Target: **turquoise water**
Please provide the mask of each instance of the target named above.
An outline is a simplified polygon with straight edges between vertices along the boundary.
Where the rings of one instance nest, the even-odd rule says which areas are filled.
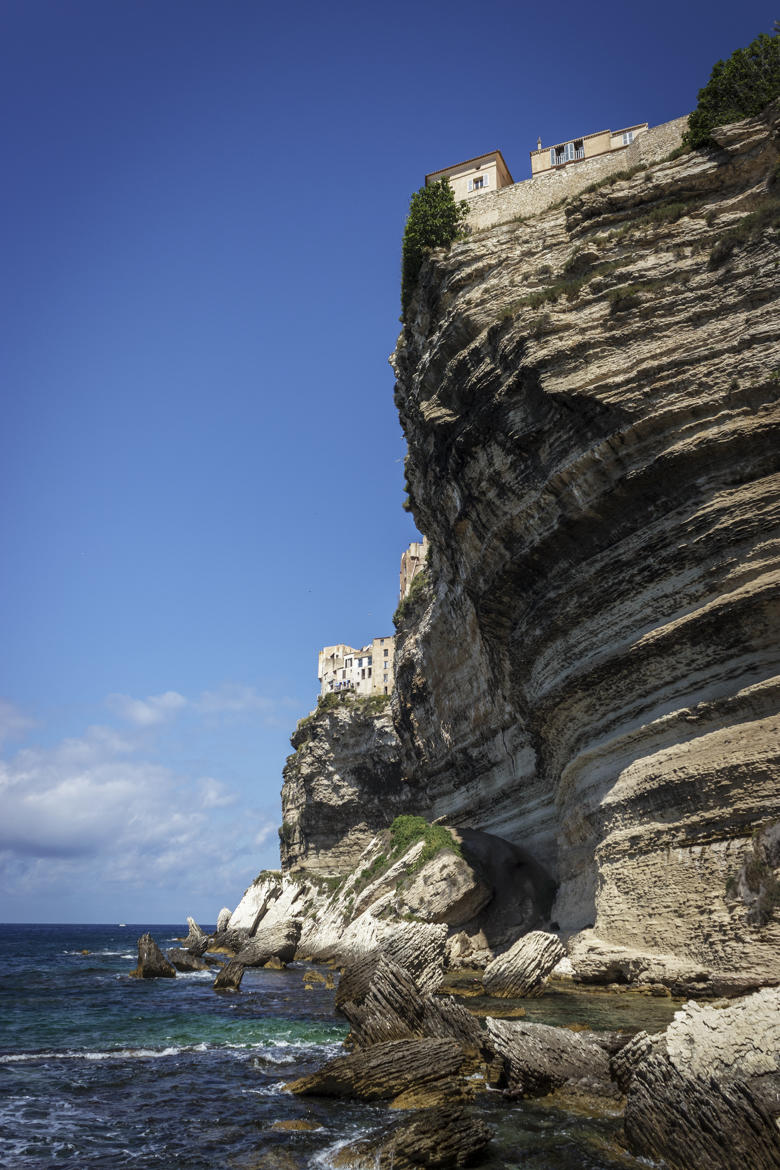
[[[213,972],[178,975],[175,980],[133,981],[137,937],[149,928],[163,949],[172,945],[182,926],[0,926],[0,1166],[15,1170],[49,1167],[191,1170],[329,1167],[333,1149],[389,1120],[383,1106],[294,1098],[283,1085],[340,1053],[346,1026],[333,1012],[333,992],[320,983],[307,990],[304,964],[281,971],[249,970],[238,994],[213,992]],[[541,1170],[614,1170],[641,1165],[614,1146],[621,1124],[616,1117],[589,1118],[527,1103],[509,1103],[492,1093],[476,1107],[498,1133],[484,1166]],[[551,1022],[591,1021],[593,1027],[619,1026],[605,997],[552,997],[528,1002],[528,1017]],[[632,1018],[625,1026],[663,1026],[672,1010],[670,1003],[647,1000],[632,1006],[618,997]],[[282,1133],[273,1125],[291,1120],[305,1121],[316,1129]]]

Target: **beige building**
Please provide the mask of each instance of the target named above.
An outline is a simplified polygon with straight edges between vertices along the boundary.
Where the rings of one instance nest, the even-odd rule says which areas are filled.
[[[620,150],[628,146],[640,135],[648,131],[648,122],[614,131],[605,130],[587,135],[548,147],[543,147],[540,138],[536,150],[530,152],[532,176],[590,158]]]
[[[498,150],[426,175],[424,184],[429,187],[443,177],[448,178],[453,188],[456,200],[468,200],[477,195],[512,185],[514,181],[500,151]]]
[[[343,644],[324,647],[318,654],[318,679],[322,696],[343,691],[350,691],[362,695],[390,694],[393,688],[394,636],[377,637],[359,650]]]
[[[412,542],[406,551],[402,554],[400,568],[400,599],[402,600],[408,595],[412,582],[417,574],[423,569],[428,548],[428,541],[426,536],[421,542]]]

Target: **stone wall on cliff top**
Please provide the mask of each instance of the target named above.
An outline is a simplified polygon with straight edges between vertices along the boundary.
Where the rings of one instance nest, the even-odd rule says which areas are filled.
[[[383,697],[364,698],[347,693],[340,697],[330,696],[309,716],[300,721],[290,741],[295,749],[283,769],[281,851],[282,870],[302,869],[310,873],[331,876],[349,874],[377,831],[390,825],[394,818],[405,811],[411,792],[402,779],[400,744],[393,726],[389,707]]]
[[[594,925],[598,938],[654,954],[672,954],[721,972],[752,970],[759,981],[777,981],[778,910],[761,924],[730,891],[759,831],[779,818],[780,575],[778,571],[780,366],[777,227],[765,224],[777,202],[778,108],[717,133],[720,149],[683,155],[587,193],[528,221],[492,227],[429,257],[393,358],[397,403],[408,444],[407,476],[414,519],[431,542],[430,585],[397,640],[394,716],[420,810],[521,843],[561,884],[553,914],[566,933]],[[575,296],[538,302],[563,277],[581,284]],[[731,248],[726,233],[739,225],[741,234]]]

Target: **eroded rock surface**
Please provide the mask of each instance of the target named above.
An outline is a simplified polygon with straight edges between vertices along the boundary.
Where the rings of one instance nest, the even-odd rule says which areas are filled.
[[[399,745],[388,707],[377,709],[378,704],[345,693],[335,705],[317,710],[300,722],[290,741],[295,749],[285,765],[282,798],[283,821],[281,847],[282,870],[303,866],[309,873],[344,874],[354,867],[361,853],[380,829],[388,826],[397,815],[411,810],[408,804],[408,788],[403,784]]]
[[[366,1100],[390,1099],[415,1087],[430,1086],[457,1073],[463,1062],[463,1053],[459,1045],[451,1040],[422,1039],[418,1040],[403,1039],[374,1045],[364,1050],[333,1059],[315,1073],[287,1084],[287,1089],[299,1095],[350,1097]]]
[[[767,851],[762,913],[739,895],[755,832],[780,817],[780,572],[778,245],[772,221],[778,147],[776,106],[764,116],[728,129],[720,151],[689,153],[603,186],[521,223],[500,224],[429,257],[394,356],[397,402],[408,445],[407,475],[412,512],[431,545],[427,583],[404,620],[396,643],[394,717],[417,812],[487,831],[524,847],[560,884],[551,917],[565,934],[592,928],[595,939],[619,949],[624,979],[671,980],[682,962],[684,983],[737,987],[746,974],[759,985],[775,979],[780,925],[769,895],[778,869]]]
[[[138,939],[138,963],[136,968],[130,973],[133,978],[149,979],[162,977],[166,978],[175,977],[176,972],[172,964],[167,960],[150,933],[147,932]]]
[[[483,976],[483,986],[489,995],[501,997],[524,996],[539,991],[545,979],[566,953],[564,948],[557,936],[536,930],[524,936],[505,953],[495,958],[485,969]]]
[[[519,1097],[540,1097],[564,1085],[592,1093],[613,1096],[607,1051],[588,1033],[576,1033],[560,1028],[514,1020],[501,1020],[488,1018],[486,1022],[490,1044],[504,1062],[504,1080],[510,1094]]]
[[[445,1105],[437,1108],[420,1112],[396,1126],[390,1131],[354,1143],[337,1153],[333,1163],[337,1166],[358,1169],[369,1165],[377,1170],[415,1170],[419,1167],[449,1168],[469,1165],[490,1141],[491,1131],[485,1123],[469,1116],[467,1110],[456,1105]]]

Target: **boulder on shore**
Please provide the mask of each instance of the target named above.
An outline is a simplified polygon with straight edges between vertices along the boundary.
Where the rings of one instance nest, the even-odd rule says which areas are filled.
[[[498,997],[513,997],[526,996],[538,991],[546,978],[566,953],[564,948],[557,936],[540,931],[533,931],[523,936],[506,952],[498,956],[486,966],[483,976],[483,985],[487,994]]]
[[[174,968],[165,957],[150,933],[147,932],[138,939],[138,966],[130,973],[131,977],[144,979],[164,977],[166,978],[175,977],[176,973]]]
[[[232,914],[231,910],[227,907],[223,907],[218,914],[216,924],[216,933],[227,931],[230,925]]]
[[[576,1033],[563,1028],[521,1021],[488,1018],[486,1022],[490,1046],[503,1061],[503,1081],[509,1097],[541,1097],[566,1084],[576,1090],[610,1097],[616,1095],[610,1077],[609,1054],[592,1034]]]
[[[493,891],[464,857],[459,856],[449,849],[444,849],[423,865],[403,892],[403,903],[408,911],[427,922],[447,924],[451,926],[463,924],[473,918],[486,906],[493,896]]]
[[[635,1067],[628,1088],[625,1115],[625,1131],[632,1153],[664,1162],[673,1170],[769,1170],[780,1169],[780,988],[768,988],[723,1007],[688,1003],[679,1011],[652,1053]]]

